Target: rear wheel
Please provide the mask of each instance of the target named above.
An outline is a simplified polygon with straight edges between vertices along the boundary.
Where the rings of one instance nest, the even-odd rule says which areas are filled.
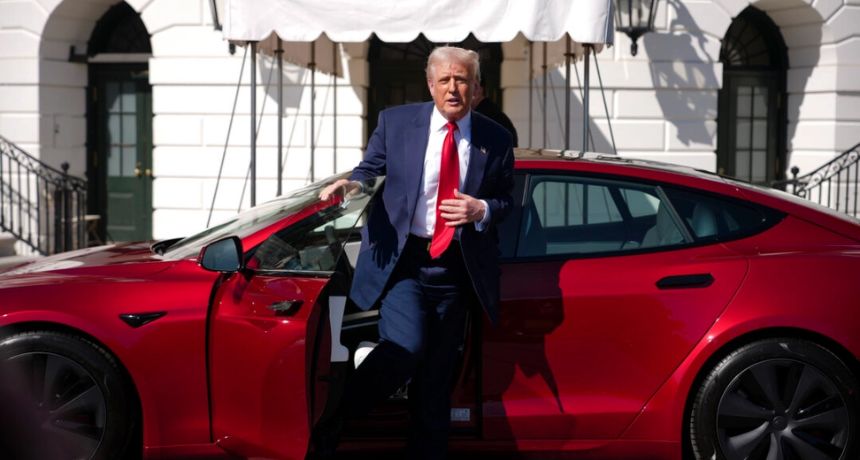
[[[691,446],[697,459],[801,460],[848,460],[858,458],[858,412],[860,408],[857,379],[841,359],[826,349],[812,342],[796,339],[768,339],[745,345],[722,360],[704,380],[695,398],[690,417]]]
[[[136,425],[135,406],[115,360],[99,346],[81,337],[49,331],[20,333],[0,339],[0,452],[0,456],[13,458],[90,459],[129,458]]]

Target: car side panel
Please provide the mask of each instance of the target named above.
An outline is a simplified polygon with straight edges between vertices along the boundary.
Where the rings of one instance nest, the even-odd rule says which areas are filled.
[[[643,439],[679,442],[686,418],[685,405],[689,394],[697,390],[692,386],[697,376],[710,369],[709,359],[722,356],[735,348],[734,342],[750,334],[761,336],[801,335],[826,337],[860,360],[860,318],[857,314],[860,306],[857,296],[857,287],[860,283],[860,247],[848,239],[806,222],[789,216],[770,230],[754,237],[729,243],[734,249],[751,255],[749,274],[735,298],[719,319],[649,402],[642,413],[625,432],[624,439]]]
[[[617,437],[711,326],[735,293],[746,272],[746,259],[718,244],[634,255],[572,259],[566,261],[510,264],[503,268],[503,301],[500,326],[485,329],[484,362],[486,436],[490,438],[543,439],[603,439]],[[659,289],[655,284],[665,276],[711,273],[715,281],[710,286],[684,289]]]
[[[311,354],[321,310],[315,304],[328,279],[237,273],[229,276],[219,288],[215,298],[210,329],[211,347],[210,357],[213,431],[217,443],[229,452],[242,457],[304,459],[310,432],[311,417],[308,403],[313,395],[309,382],[310,363],[318,364]],[[302,303],[286,314],[278,314],[270,308],[273,304],[300,299]]]
[[[148,276],[123,276],[134,271],[132,267],[115,266],[112,279],[105,283],[103,276],[40,274],[46,279],[43,286],[18,290],[4,286],[2,300],[10,313],[0,316],[0,327],[26,323],[53,323],[88,334],[106,347],[128,371],[141,401],[143,413],[143,439],[145,450],[162,446],[208,443],[209,433],[205,363],[205,318],[213,274],[204,272],[191,261],[183,261],[160,273]],[[119,318],[122,313],[140,313],[166,311],[165,317],[134,329]]]

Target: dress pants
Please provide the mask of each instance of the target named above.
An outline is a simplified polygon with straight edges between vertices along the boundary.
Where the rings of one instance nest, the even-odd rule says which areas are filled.
[[[344,415],[348,418],[363,417],[376,404],[384,400],[412,378],[409,389],[409,401],[412,424],[409,445],[410,459],[440,459],[446,456],[450,423],[450,394],[460,351],[463,344],[467,314],[466,298],[471,289],[471,283],[464,264],[458,241],[452,241],[448,249],[437,259],[431,259],[428,250],[429,239],[410,236],[400,257],[381,301],[379,327],[380,342],[358,368],[347,383],[344,396]]]

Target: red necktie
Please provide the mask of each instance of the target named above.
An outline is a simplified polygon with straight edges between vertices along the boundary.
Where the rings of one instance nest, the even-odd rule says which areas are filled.
[[[454,236],[455,227],[446,226],[439,207],[443,200],[455,198],[454,189],[459,188],[459,163],[457,146],[453,135],[458,128],[456,123],[450,122],[447,125],[448,131],[442,146],[441,164],[436,204],[436,219],[434,231],[429,251],[432,258],[438,258],[448,247]]]

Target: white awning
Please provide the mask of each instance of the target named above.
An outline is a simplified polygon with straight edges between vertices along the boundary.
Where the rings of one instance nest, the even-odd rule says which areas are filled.
[[[598,52],[604,44],[613,44],[613,0],[373,0],[225,0],[223,32],[225,39],[236,42],[259,41],[263,50],[272,47],[276,36],[287,42],[312,42],[324,36],[325,41],[342,42],[364,42],[373,34],[384,42],[410,42],[421,34],[434,43],[455,43],[466,39],[470,33],[483,42],[508,42],[521,33],[528,40],[538,42],[556,42],[565,39],[567,33],[577,49],[582,44],[594,44]],[[293,44],[286,45],[285,59],[302,64],[295,52],[306,54],[309,46]],[[317,59],[318,70],[332,72],[331,65],[326,70],[326,59]]]

